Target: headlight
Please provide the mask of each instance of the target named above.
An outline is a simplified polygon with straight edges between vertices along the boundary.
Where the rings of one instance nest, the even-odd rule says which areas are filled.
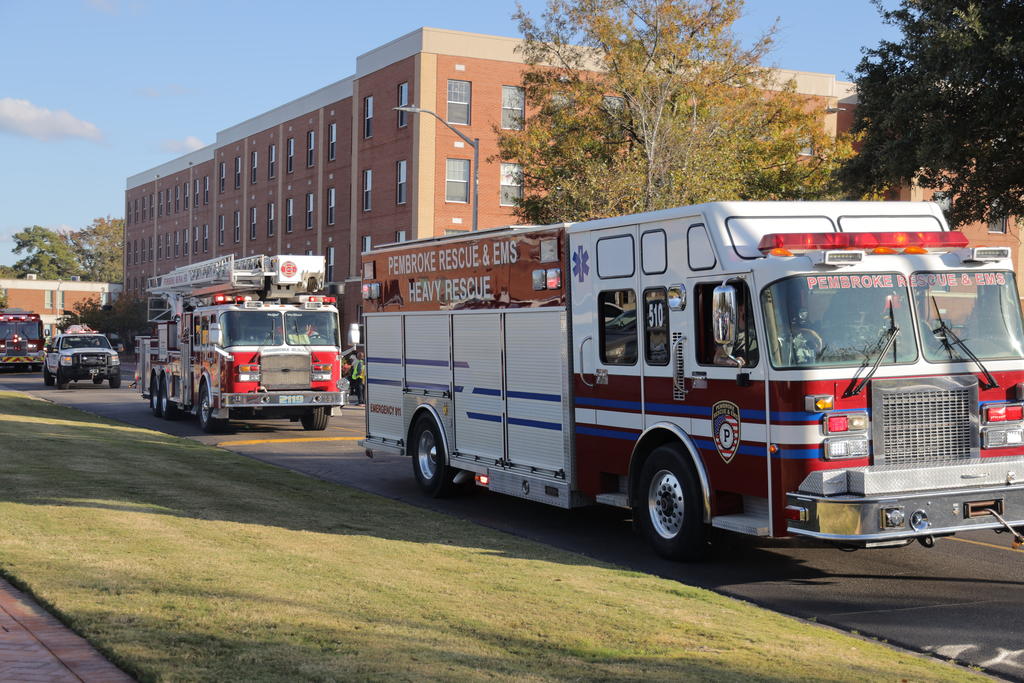
[[[60,357],[60,365],[66,366],[70,366],[73,364],[73,360],[72,356],[68,355],[64,355]]]
[[[120,360],[118,354],[115,353],[110,356],[110,364],[120,364]]]

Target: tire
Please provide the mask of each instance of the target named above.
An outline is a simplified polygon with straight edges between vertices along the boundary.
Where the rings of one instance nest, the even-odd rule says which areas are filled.
[[[460,471],[447,464],[447,459],[439,428],[431,417],[424,415],[419,418],[414,425],[410,442],[414,475],[422,491],[433,498],[443,498],[451,495],[457,488],[453,480]]]
[[[104,380],[102,376],[95,376],[93,377],[92,378],[92,383],[95,385],[103,384],[102,383]]]
[[[300,420],[304,430],[311,431],[322,431],[326,429],[329,421],[329,416],[326,409],[322,407],[315,407],[308,413],[301,416]]]
[[[179,406],[170,398],[165,374],[161,378],[160,389],[161,413],[165,420],[178,420],[181,416],[181,412]]]
[[[199,404],[197,408],[197,412],[201,429],[206,433],[217,433],[223,430],[227,421],[222,419],[212,417],[212,403],[207,385],[204,383],[201,388]]]
[[[55,382],[55,378],[44,365],[43,372],[43,380],[45,386],[54,386]]]
[[[118,374],[113,375],[108,378],[110,389],[116,389],[121,386],[121,377],[118,371]]]
[[[150,393],[150,409],[154,417],[162,417],[162,402],[160,394],[161,384],[155,373],[151,376],[151,380],[149,385]]]
[[[678,445],[663,445],[654,450],[643,465],[634,501],[634,516],[643,534],[659,555],[672,560],[700,560],[708,553],[707,528],[702,519],[703,502],[701,488],[693,468],[684,458]]]
[[[63,372],[58,368],[55,380],[56,386],[58,390],[68,390],[70,380],[64,376]]]

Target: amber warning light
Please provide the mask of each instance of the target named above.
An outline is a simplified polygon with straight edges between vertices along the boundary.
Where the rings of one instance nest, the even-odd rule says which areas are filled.
[[[896,232],[866,233],[775,233],[764,235],[760,240],[758,250],[765,254],[774,253],[780,255],[777,250],[790,252],[835,249],[879,250],[875,253],[895,253],[896,249],[913,249],[912,253],[920,253],[918,249],[956,249],[966,247],[968,243],[966,236],[959,232]]]

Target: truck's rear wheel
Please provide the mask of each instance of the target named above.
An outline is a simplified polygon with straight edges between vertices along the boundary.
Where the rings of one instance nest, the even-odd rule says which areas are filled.
[[[303,428],[308,431],[320,431],[325,430],[328,424],[329,418],[326,408],[320,407],[315,407],[310,412],[303,415],[300,418]]]
[[[161,412],[164,418],[168,420],[176,420],[180,418],[181,414],[178,404],[173,401],[170,397],[170,393],[167,384],[166,374],[161,378],[160,389]]]
[[[457,487],[453,480],[459,471],[447,464],[447,458],[439,428],[431,417],[423,415],[415,423],[410,441],[414,475],[421,489],[431,497],[439,498],[451,495]]]
[[[217,433],[223,430],[226,420],[213,417],[213,408],[209,390],[205,382],[201,388],[199,404],[197,412],[201,429],[207,433]]]
[[[644,535],[658,553],[666,558],[681,560],[695,560],[703,558],[708,550],[707,530],[702,518],[703,509],[701,488],[692,467],[684,459],[678,446],[664,445],[654,450],[643,466],[638,489],[634,498],[634,514]]]
[[[160,394],[161,382],[154,372],[151,376],[149,385],[150,395],[150,406],[152,414],[156,417],[162,417],[162,402]]]
[[[44,365],[43,372],[43,380],[45,386],[53,386],[55,383],[55,378]]]
[[[56,386],[58,390],[64,390],[68,389],[70,380],[66,378],[63,372],[58,367],[55,380]]]

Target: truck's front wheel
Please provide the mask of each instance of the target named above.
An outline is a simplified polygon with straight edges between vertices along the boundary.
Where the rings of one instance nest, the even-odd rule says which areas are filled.
[[[678,446],[664,445],[655,449],[642,467],[639,486],[634,499],[634,514],[644,535],[658,553],[665,558],[680,560],[695,560],[703,558],[708,549],[707,530],[702,518],[702,496],[700,486],[692,467],[684,459]]]
[[[45,386],[53,386],[55,383],[55,378],[44,365],[43,372],[43,380]]]
[[[326,429],[329,420],[329,416],[326,409],[322,407],[315,407],[309,412],[301,416],[300,420],[304,430],[311,431],[321,431]]]
[[[68,389],[70,380],[66,377],[60,368],[58,368],[55,380],[56,386],[58,390],[64,390]]]
[[[201,389],[198,410],[198,416],[201,429],[207,433],[217,433],[223,430],[226,420],[213,417],[213,412],[212,401],[208,387],[204,382]]]
[[[446,497],[455,491],[454,476],[459,472],[448,465],[444,446],[439,429],[432,418],[423,415],[416,422],[412,431],[410,442],[414,475],[421,489],[430,496],[436,498]]]

